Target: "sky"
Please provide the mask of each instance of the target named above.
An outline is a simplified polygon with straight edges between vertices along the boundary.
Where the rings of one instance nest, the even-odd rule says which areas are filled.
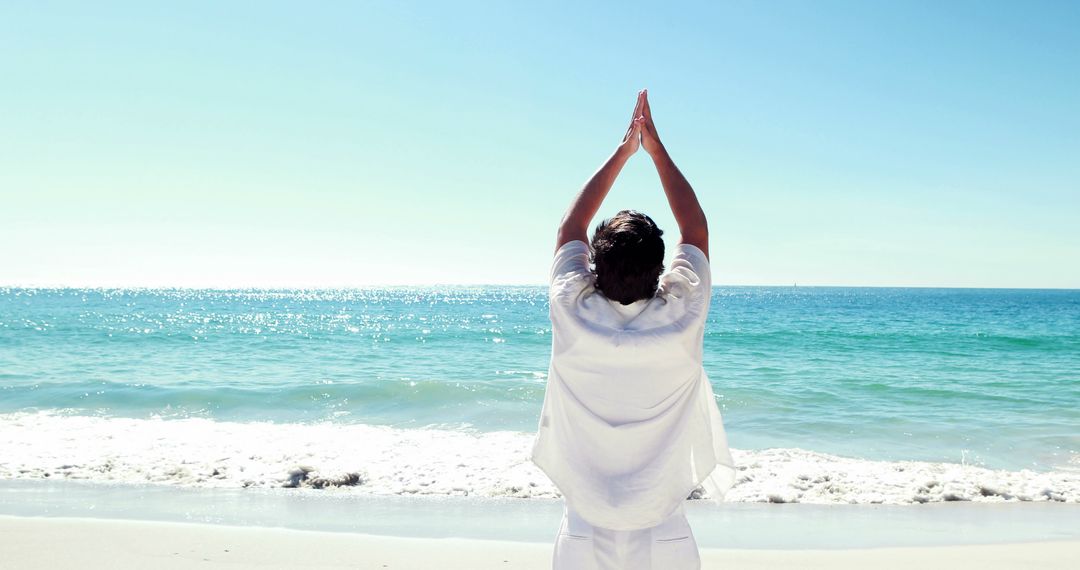
[[[715,284],[1080,288],[1080,3],[1073,2],[772,2],[630,3],[408,2],[283,3],[7,2],[0,4],[0,286],[343,287],[398,284],[544,284],[559,221],[574,195],[622,139],[639,89],[648,87],[659,136],[696,190],[710,221],[713,279]],[[648,212],[666,232],[669,255],[679,236],[653,166],[643,151],[631,158],[598,215],[603,218],[628,207]]]

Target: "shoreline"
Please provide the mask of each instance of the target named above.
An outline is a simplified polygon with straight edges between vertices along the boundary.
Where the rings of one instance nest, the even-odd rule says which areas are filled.
[[[339,489],[194,489],[152,485],[106,484],[89,482],[0,480],[0,516],[197,524],[429,539],[455,539],[550,544],[561,518],[563,506],[561,500],[466,497],[356,495]],[[699,500],[686,502],[687,514],[701,548],[785,550],[931,547],[1072,540],[1080,542],[1080,505],[1056,503],[943,503],[923,505],[840,505],[717,503]]]
[[[550,568],[552,544],[448,538],[412,538],[255,527],[233,527],[209,524],[110,520],[73,518],[17,517],[0,515],[0,558],[13,568],[31,570],[72,566],[86,570],[140,568],[198,568],[236,570],[261,568],[354,569],[427,569],[456,570],[475,569],[539,570]],[[979,567],[992,570],[1010,568],[1070,568],[1080,550],[1080,540],[959,546],[809,550],[701,549],[703,568],[734,567],[744,569],[795,567],[810,569],[887,569]],[[57,537],[63,537],[63,548],[57,548]]]
[[[201,488],[279,488],[283,486],[350,486],[355,492],[378,495],[444,495],[558,499],[558,489],[528,458],[536,433],[516,431],[471,431],[448,429],[414,429],[354,423],[283,423],[223,421],[200,418],[158,419],[69,415],[54,411],[0,413],[0,456],[0,479],[51,480],[82,480],[138,484],[149,483]],[[870,459],[790,447],[730,450],[738,468],[735,484],[723,497],[728,503],[887,504],[958,502],[1080,502],[1080,477],[1070,466],[1045,470],[998,468],[944,461]],[[336,387],[337,398],[355,398],[357,387]],[[37,387],[24,387],[22,397],[39,398]],[[125,387],[94,385],[79,389],[106,391]],[[542,387],[533,381],[531,391]]]

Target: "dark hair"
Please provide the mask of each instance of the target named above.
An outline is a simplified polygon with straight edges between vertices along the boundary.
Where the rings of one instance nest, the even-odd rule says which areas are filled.
[[[652,298],[655,294],[663,267],[664,250],[663,233],[649,216],[633,210],[623,210],[613,217],[602,222],[596,227],[591,244],[591,260],[595,266],[596,286],[606,297],[626,305],[638,300]]]

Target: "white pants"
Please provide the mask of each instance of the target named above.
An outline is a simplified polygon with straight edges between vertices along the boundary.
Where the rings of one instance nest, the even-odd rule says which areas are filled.
[[[594,527],[580,518],[573,510],[566,509],[555,543],[553,562],[553,570],[700,570],[700,558],[697,545],[685,515],[684,507],[680,506],[678,510],[662,523],[651,528],[629,531],[619,531]]]

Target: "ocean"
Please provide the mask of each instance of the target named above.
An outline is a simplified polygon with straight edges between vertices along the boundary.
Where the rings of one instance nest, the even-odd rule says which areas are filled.
[[[551,341],[545,287],[409,287],[345,290],[198,290],[0,289],[0,478],[231,488],[333,487],[339,493],[555,498],[557,491],[527,459],[544,392]],[[1080,502],[1080,291],[1055,290],[769,287],[715,287],[706,331],[704,365],[714,387],[741,476],[728,501],[818,503],[882,503],[1050,501]]]

